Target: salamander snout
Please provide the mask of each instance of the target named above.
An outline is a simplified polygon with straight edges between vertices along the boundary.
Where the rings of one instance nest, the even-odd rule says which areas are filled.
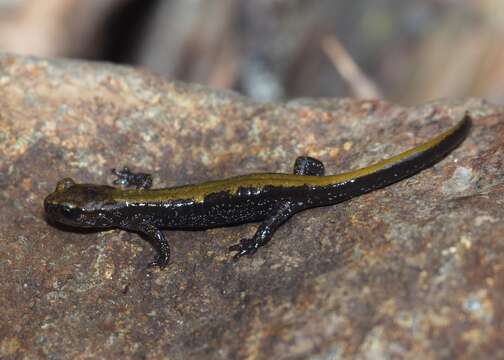
[[[46,197],[44,201],[44,207],[47,221],[55,222],[76,227],[110,227],[113,221],[110,210],[115,204],[111,194],[114,188],[104,185],[82,184],[78,184],[68,177],[59,181],[55,190]]]
[[[71,178],[64,178],[58,182],[54,192],[50,193],[44,200],[44,208],[46,217],[49,221],[61,223],[69,225],[74,225],[79,221],[77,221],[80,212],[75,201],[72,201],[71,190],[76,184]]]
[[[44,200],[44,208],[47,220],[52,222],[56,222],[65,224],[70,225],[75,225],[78,221],[79,213],[78,209],[72,207],[67,204],[60,204],[53,202],[50,195]]]

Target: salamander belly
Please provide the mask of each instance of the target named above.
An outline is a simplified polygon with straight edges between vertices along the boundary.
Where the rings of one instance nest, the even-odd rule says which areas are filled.
[[[247,201],[243,201],[243,199],[236,199],[236,200],[220,203],[216,203],[205,205],[198,219],[196,219],[196,223],[201,223],[207,226],[214,226],[229,225],[252,222],[261,221],[265,219],[274,209],[275,203],[273,200],[269,200],[257,201],[257,199],[250,199]],[[192,218],[189,222],[193,223]]]
[[[279,204],[288,201],[296,205],[299,209],[315,206],[320,200],[313,190],[306,187],[289,188],[285,187],[265,187],[260,189],[246,188],[239,188],[236,193],[222,192],[212,193],[205,197],[203,201],[199,202],[189,199],[170,200],[165,202],[147,203],[142,207],[138,205],[129,206],[129,216],[144,217],[154,222],[156,226],[166,228],[184,228],[193,229],[214,227],[261,221],[274,213]],[[314,200],[310,197],[315,195]]]
[[[225,198],[210,198],[200,203],[196,204],[173,206],[166,205],[152,208],[148,216],[155,219],[158,226],[169,228],[186,228],[193,229],[214,227],[239,224],[244,223],[262,221],[274,210],[277,200],[264,197],[229,197]]]
[[[167,219],[171,223],[164,226],[201,228],[236,224],[261,221],[273,214],[280,203],[289,202],[295,203],[299,210],[300,210],[313,204],[307,204],[307,200],[314,191],[305,186],[299,187],[281,187],[267,186],[260,189],[252,188],[239,188],[237,192],[232,194],[222,192],[212,194],[206,197],[204,201],[198,204],[194,204],[188,211],[181,211],[175,224],[173,220]]]

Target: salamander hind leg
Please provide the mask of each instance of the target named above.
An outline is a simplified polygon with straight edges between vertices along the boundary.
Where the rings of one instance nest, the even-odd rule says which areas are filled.
[[[285,201],[278,204],[267,218],[259,226],[254,236],[250,239],[247,238],[241,239],[239,243],[229,247],[229,251],[233,251],[237,253],[232,257],[236,260],[245,255],[251,255],[255,253],[259,247],[263,246],[270,241],[274,233],[282,223],[283,223],[299,210],[294,204],[289,201]]]
[[[121,170],[112,169],[111,172],[118,178],[112,182],[113,184],[122,186],[126,187],[130,187],[134,186],[138,189],[149,189],[152,185],[152,175],[144,173],[134,173],[127,167],[125,167]]]
[[[314,158],[306,156],[301,156],[296,159],[294,166],[294,174],[298,175],[317,176],[323,176],[325,171],[324,166],[322,162]]]

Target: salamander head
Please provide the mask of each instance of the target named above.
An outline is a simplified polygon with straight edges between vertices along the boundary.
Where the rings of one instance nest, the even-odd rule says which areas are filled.
[[[44,203],[46,218],[50,221],[72,226],[74,227],[97,228],[104,228],[113,226],[111,216],[111,212],[114,208],[114,202],[111,195],[115,188],[103,185],[79,184],[75,183],[71,178],[65,178],[58,182],[55,191],[50,194],[45,198]]]

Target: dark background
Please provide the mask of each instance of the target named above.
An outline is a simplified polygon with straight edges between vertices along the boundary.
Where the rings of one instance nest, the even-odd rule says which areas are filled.
[[[66,57],[108,61],[144,67],[171,79],[207,84],[213,87],[232,89],[259,100],[272,101],[297,97],[348,96],[367,98],[381,97],[402,104],[413,104],[446,97],[479,96],[495,103],[504,103],[504,0],[371,0],[349,1],[321,0],[83,0],[0,0],[0,50],[49,57]]]

